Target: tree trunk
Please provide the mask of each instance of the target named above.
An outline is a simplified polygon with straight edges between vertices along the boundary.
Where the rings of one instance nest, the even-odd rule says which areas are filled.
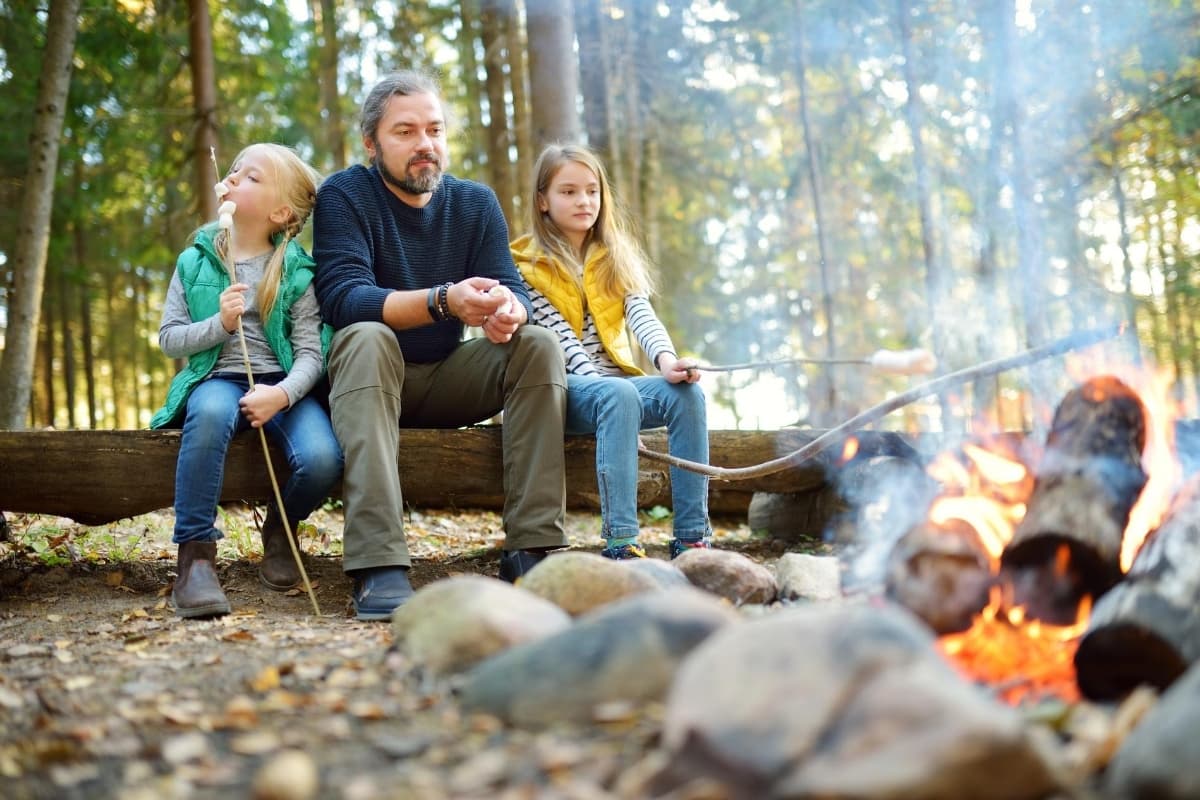
[[[65,115],[78,22],[79,0],[51,0],[48,14],[45,52],[42,63],[30,142],[29,162],[22,194],[16,241],[11,264],[14,284],[9,294],[4,352],[0,357],[0,428],[17,429],[24,427],[28,416],[44,282],[60,141]]]
[[[338,86],[338,65],[340,54],[340,45],[338,40],[337,9],[336,0],[319,0],[319,33],[321,42],[319,76],[321,106],[325,116],[323,127],[325,143],[331,162],[331,170],[336,171],[346,168],[347,163],[346,142],[346,125],[342,114]]]
[[[836,332],[833,303],[833,291],[829,274],[829,250],[823,200],[824,195],[817,143],[810,121],[806,45],[804,26],[805,0],[797,0],[793,38],[793,51],[796,61],[796,78],[798,86],[800,126],[804,137],[805,159],[813,211],[813,222],[817,239],[821,305],[825,326],[824,344],[826,357],[832,359],[837,357]],[[822,427],[832,423],[838,411],[838,402],[835,385],[828,370],[820,370],[813,379],[810,418],[815,425]]]
[[[485,2],[481,8],[480,21],[480,31],[484,49],[484,60],[489,114],[487,130],[487,156],[491,184],[498,198],[510,231],[517,227],[514,204],[514,190],[510,156],[511,134],[507,116],[505,66],[505,50],[513,45],[506,42],[506,25],[501,13],[493,2]]]
[[[550,143],[580,141],[581,135],[576,105],[578,94],[578,66],[574,51],[574,37],[573,20],[569,0],[526,0],[533,139],[534,148],[539,152]]]
[[[462,68],[466,111],[467,117],[465,135],[468,137],[471,163],[477,166],[483,164],[487,154],[486,132],[482,117],[482,97],[476,48],[480,40],[480,26],[479,22],[480,6],[479,0],[462,0],[459,7],[460,27],[458,50]]]
[[[528,71],[525,56],[527,44],[523,37],[524,32],[515,0],[495,0],[504,11],[509,49],[510,89],[512,93],[513,109],[513,129],[517,146],[517,214],[523,221],[530,216],[531,210],[524,206],[532,192],[533,174],[532,167],[538,154],[533,144],[531,115],[528,97]]]
[[[58,271],[57,312],[59,323],[59,336],[61,340],[63,392],[67,427],[72,429],[77,427],[76,410],[76,366],[75,333],[72,326],[74,304],[73,300],[74,282],[63,265]]]
[[[608,51],[603,20],[600,8],[600,0],[575,0],[575,13],[577,36],[579,47],[580,78],[583,101],[584,128],[590,145],[602,158],[606,164],[616,164],[617,156],[614,146],[616,139],[611,109],[612,100],[609,88],[611,84],[611,58]]]
[[[192,81],[194,118],[193,145],[193,159],[197,212],[203,221],[215,220],[217,216],[217,199],[212,187],[222,176],[214,174],[212,155],[217,145],[215,65],[208,0],[189,0],[189,59]]]
[[[171,506],[180,432],[157,430],[0,432],[0,511],[56,514],[87,524],[99,524]],[[402,429],[398,463],[406,503],[421,507],[456,507],[500,509],[503,505],[501,426],[480,426],[462,429]],[[754,492],[795,492],[812,490],[836,479],[842,467],[839,457],[825,453],[799,466],[756,479],[709,482],[709,507],[713,514],[745,513]],[[821,432],[790,429],[782,431],[710,431],[712,462],[732,467],[760,463],[810,443]],[[268,502],[272,492],[257,435],[248,431],[231,442],[222,489],[222,501]],[[599,509],[593,437],[571,436],[566,439],[566,501],[569,508]],[[639,463],[638,505],[642,508],[670,505],[669,469],[663,464],[643,459]],[[863,431],[858,435],[868,452],[894,447],[895,435]],[[642,434],[649,449],[666,452],[666,434],[658,430]],[[281,450],[270,446],[279,481],[286,481],[289,471]]]
[[[916,183],[917,204],[925,278],[926,299],[932,331],[932,344],[934,353],[946,353],[942,318],[944,314],[945,280],[938,265],[935,250],[935,237],[929,174],[923,140],[924,115],[919,93],[920,85],[916,68],[916,56],[912,41],[911,8],[908,0],[896,0],[904,65],[903,71],[906,88],[905,119],[910,132],[913,150],[913,164]],[[946,397],[939,397],[943,430],[948,430],[954,414]]]

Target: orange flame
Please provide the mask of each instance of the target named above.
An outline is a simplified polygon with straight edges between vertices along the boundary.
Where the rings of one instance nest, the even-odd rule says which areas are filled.
[[[1080,699],[1073,666],[1074,653],[1090,618],[1092,598],[1083,597],[1074,625],[1052,626],[1028,617],[1020,605],[1001,612],[1005,606],[1002,587],[994,587],[985,608],[966,632],[941,636],[938,647],[957,668],[972,679],[992,687],[1001,699],[1014,704],[1053,695],[1070,702]],[[1004,453],[995,441],[982,445],[965,445],[960,458],[943,453],[928,468],[929,474],[940,482],[945,492],[932,504],[929,516],[934,524],[957,518],[971,526],[978,534],[996,571],[1003,552],[1024,515],[1034,476],[1017,457]],[[1173,378],[1169,372],[1095,365],[1089,374],[1114,374],[1138,393],[1146,409],[1146,443],[1141,464],[1149,479],[1131,513],[1123,540],[1121,567],[1126,572],[1149,532],[1160,523],[1181,480],[1182,470],[1175,451],[1173,432],[1180,405],[1169,396]],[[1065,545],[1056,551],[1054,567],[1057,574],[1066,574],[1071,553]],[[1074,359],[1072,373],[1083,382],[1082,359]]]

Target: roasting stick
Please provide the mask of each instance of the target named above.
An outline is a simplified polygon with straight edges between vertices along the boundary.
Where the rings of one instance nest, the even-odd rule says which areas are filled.
[[[638,453],[646,458],[726,481],[744,480],[766,476],[797,466],[812,458],[826,448],[840,441],[844,435],[874,422],[895,410],[925,397],[972,380],[993,375],[1071,351],[1088,347],[1116,337],[1123,331],[1124,324],[1073,334],[1015,355],[986,362],[938,377],[868,409],[819,436],[809,443],[789,454],[757,465],[735,468],[722,468],[690,461],[639,446]]]
[[[767,369],[790,364],[808,364],[831,365],[847,364],[866,365],[883,372],[898,374],[929,374],[937,367],[936,357],[927,350],[915,349],[898,351],[888,350],[879,350],[867,358],[839,358],[829,359],[800,357],[756,362],[750,362],[728,365],[696,365],[694,369],[713,372],[728,372],[749,369]]]
[[[271,485],[290,548],[301,575],[305,590],[312,604],[316,616],[321,617],[321,612],[298,549],[298,545],[286,513],[272,460],[264,427],[260,426],[258,430],[264,454]],[[224,196],[229,192],[223,181],[222,174],[216,161],[215,146],[209,150],[217,181],[215,188],[220,205],[218,213],[219,225],[231,240],[233,236],[233,216],[236,206],[233,202],[224,200]],[[241,315],[237,320],[237,330],[250,391],[254,391],[255,383],[247,347]],[[227,248],[224,260],[226,268],[233,283],[237,282],[236,270],[234,260],[229,254],[231,248]]]

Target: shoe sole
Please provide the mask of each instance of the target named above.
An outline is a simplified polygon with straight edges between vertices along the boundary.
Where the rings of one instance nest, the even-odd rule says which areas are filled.
[[[176,616],[189,619],[194,618],[223,616],[231,613],[231,605],[227,603],[215,603],[204,606],[189,608],[180,608],[176,605],[175,612]]]
[[[363,621],[387,621],[391,619],[393,611],[383,612],[361,611],[355,606],[356,619]]]

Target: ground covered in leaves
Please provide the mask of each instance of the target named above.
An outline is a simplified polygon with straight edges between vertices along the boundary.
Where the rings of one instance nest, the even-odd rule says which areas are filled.
[[[219,572],[234,613],[216,620],[179,620],[168,601],[176,564],[169,513],[152,514],[92,529],[48,516],[8,515],[8,539],[0,544],[0,794],[7,798],[150,798],[301,797],[316,779],[316,796],[342,798],[609,798],[632,796],[626,788],[640,770],[652,769],[660,708],[615,709],[596,725],[531,733],[504,729],[492,718],[462,716],[448,684],[429,680],[391,646],[389,625],[354,621],[349,604],[350,583],[340,568],[341,518],[336,509],[319,512],[302,528],[307,570],[321,611],[318,617],[306,593],[275,594],[259,586],[256,568],[260,549],[253,510],[223,510]],[[416,588],[455,573],[496,574],[502,532],[494,513],[426,510],[412,513],[407,522]],[[738,521],[715,520],[716,544],[767,562],[782,553],[782,545],[755,537]],[[569,515],[571,546],[597,552],[601,547],[596,514]],[[670,520],[649,514],[643,532],[651,557],[667,558]],[[699,786],[689,797],[720,797]]]

